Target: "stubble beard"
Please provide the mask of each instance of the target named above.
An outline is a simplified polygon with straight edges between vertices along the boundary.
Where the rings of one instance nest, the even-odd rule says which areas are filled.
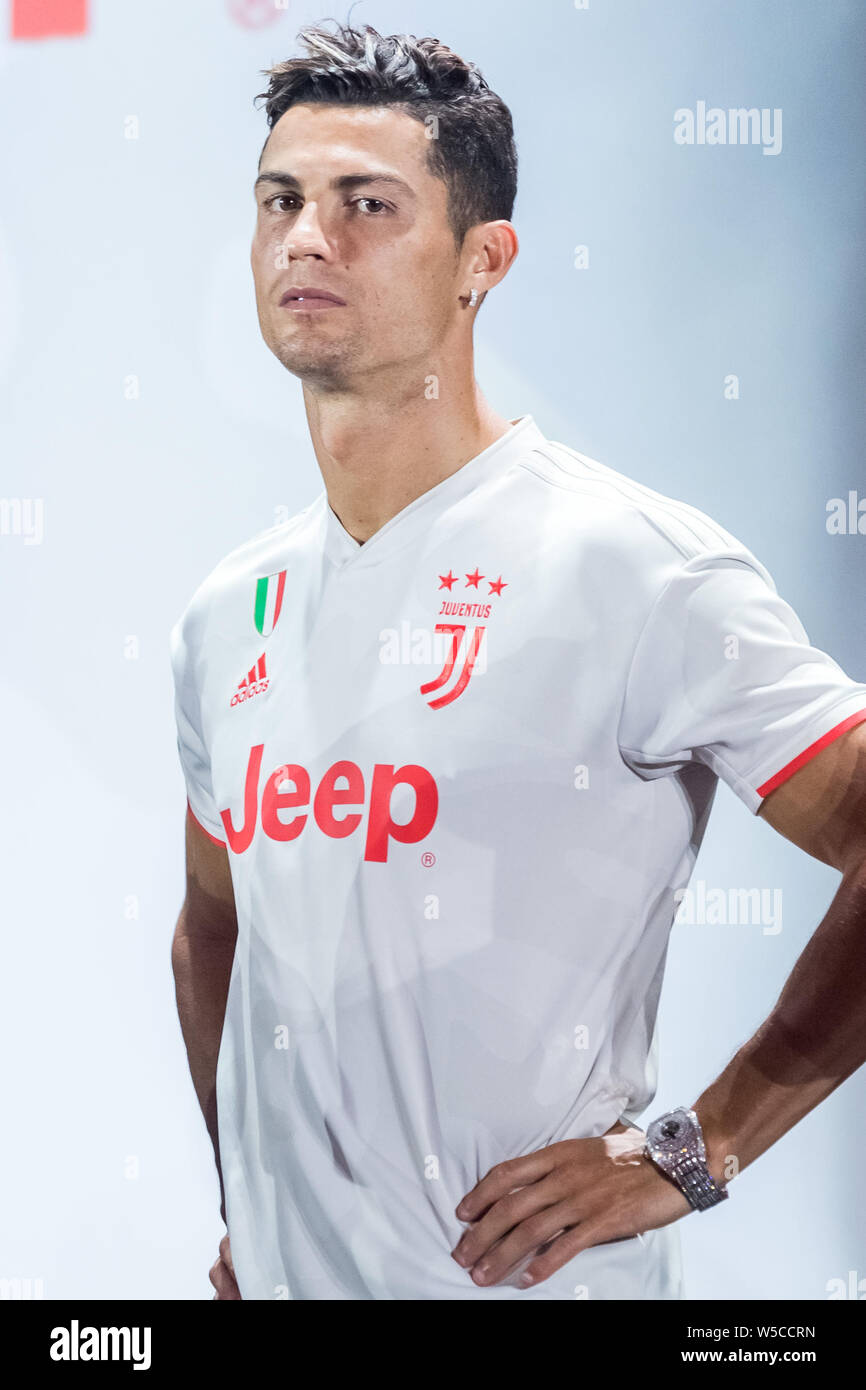
[[[345,390],[351,379],[350,365],[355,355],[346,343],[306,342],[277,340],[269,344],[273,353],[287,371],[301,380],[322,390]]]
[[[323,391],[344,391],[352,378],[352,367],[358,367],[361,354],[357,346],[345,341],[329,342],[312,328],[308,335],[302,329],[282,338],[273,330],[267,339],[267,345],[286,371]]]

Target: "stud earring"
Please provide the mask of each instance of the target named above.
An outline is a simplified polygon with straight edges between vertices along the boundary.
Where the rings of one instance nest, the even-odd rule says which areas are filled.
[[[478,298],[478,293],[476,289],[472,288],[469,298],[469,307],[473,307],[477,304]]]

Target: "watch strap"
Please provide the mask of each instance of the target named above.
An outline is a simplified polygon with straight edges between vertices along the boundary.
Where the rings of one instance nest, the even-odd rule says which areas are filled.
[[[695,1210],[705,1210],[723,1200],[728,1198],[729,1194],[725,1186],[716,1184],[709,1172],[704,1161],[696,1155],[688,1155],[670,1168],[669,1176],[678,1185]]]

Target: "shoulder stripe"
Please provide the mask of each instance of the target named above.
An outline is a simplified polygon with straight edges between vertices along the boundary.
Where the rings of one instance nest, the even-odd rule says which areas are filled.
[[[633,494],[662,509],[681,515],[684,521],[696,526],[706,535],[727,546],[733,538],[723,527],[691,504],[667,496],[565,445],[559,444],[557,446],[576,459],[583,467],[603,481],[609,481],[625,494]]]
[[[663,533],[670,542],[688,556],[694,555],[696,549],[741,547],[741,543],[721,526],[699,510],[687,503],[666,496],[557,441],[547,441],[548,447],[536,446],[533,452],[541,455],[544,460],[563,475],[562,486],[568,486],[577,491],[583,486],[606,488],[643,513],[647,520]],[[551,482],[557,481],[533,468],[528,458],[523,461],[525,467]],[[572,458],[580,468],[569,465]]]

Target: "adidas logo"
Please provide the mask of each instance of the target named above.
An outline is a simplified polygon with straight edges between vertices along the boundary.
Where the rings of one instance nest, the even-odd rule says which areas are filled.
[[[231,706],[238,705],[265,691],[269,683],[266,672],[265,657],[264,652],[255,664],[248,672],[240,682],[231,700]]]

